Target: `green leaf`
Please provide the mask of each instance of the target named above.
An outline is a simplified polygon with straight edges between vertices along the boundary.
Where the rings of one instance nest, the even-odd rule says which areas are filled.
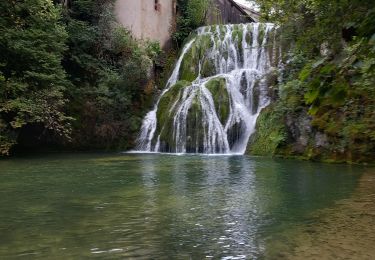
[[[316,115],[319,110],[319,107],[317,106],[311,106],[309,110],[309,114],[312,115]]]
[[[314,89],[314,90],[307,92],[304,97],[307,104],[311,104],[315,102],[319,97],[319,89]]]
[[[320,66],[326,61],[326,58],[323,58],[317,61],[312,65],[312,69],[318,68]]]
[[[306,81],[310,76],[312,71],[312,69],[310,65],[306,65],[308,66],[305,66],[302,70],[299,75],[299,79],[302,81]]]

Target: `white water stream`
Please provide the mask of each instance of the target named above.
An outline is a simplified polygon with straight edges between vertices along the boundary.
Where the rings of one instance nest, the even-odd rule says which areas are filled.
[[[168,82],[153,110],[145,116],[139,136],[137,150],[148,152],[196,153],[217,154],[244,154],[249,138],[254,132],[257,119],[261,110],[271,102],[268,96],[269,87],[266,76],[280,65],[281,47],[276,44],[276,27],[272,24],[253,23],[251,24],[229,25],[202,27],[197,30],[197,36],[185,45]],[[173,124],[164,126],[158,125],[157,115],[160,101],[180,79],[181,67],[186,55],[198,40],[202,36],[209,37],[211,42],[210,47],[204,50],[204,57],[200,57],[198,67],[199,72],[196,79],[187,86],[180,90],[179,97],[169,110],[163,113],[170,113],[168,117],[173,117]],[[220,120],[214,96],[207,86],[210,81],[219,78],[225,79],[228,96],[228,115],[225,121]],[[203,59],[208,59],[212,62],[215,72],[212,76],[204,77],[201,74]],[[193,104],[198,102],[201,110],[199,115],[191,115]],[[161,133],[165,127],[173,127],[167,140]],[[192,116],[195,120],[193,130],[190,121]],[[235,30],[241,34],[234,34]]]

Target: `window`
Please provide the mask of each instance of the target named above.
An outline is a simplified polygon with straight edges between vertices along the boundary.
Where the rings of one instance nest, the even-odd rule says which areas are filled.
[[[159,0],[154,0],[154,7],[155,11],[160,11],[161,10],[161,6],[160,5]]]
[[[174,14],[177,14],[178,12],[178,7],[176,1],[173,1],[173,6]]]

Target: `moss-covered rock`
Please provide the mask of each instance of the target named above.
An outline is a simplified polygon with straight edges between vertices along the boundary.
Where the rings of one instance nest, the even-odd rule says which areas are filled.
[[[190,108],[188,112],[186,123],[186,151],[189,153],[202,153],[204,149],[203,150],[203,145],[204,131],[202,131],[202,107],[199,98],[198,94],[193,100]]]
[[[165,119],[169,114],[172,107],[175,103],[179,101],[181,93],[181,90],[185,87],[190,85],[190,82],[186,81],[179,81],[169,89],[161,98],[158,105],[157,118],[159,123],[163,124]]]
[[[242,44],[243,34],[244,33],[243,28],[237,25],[238,26],[234,26],[232,33],[232,41],[236,43],[239,55],[239,60],[242,60],[243,54],[243,48]]]
[[[213,76],[216,74],[216,70],[215,67],[214,62],[213,60],[209,58],[205,58],[203,61],[203,63],[201,69],[201,76],[204,78],[208,77]]]
[[[174,147],[175,142],[173,138],[173,120],[175,111],[174,110],[175,106],[180,99],[182,94],[183,88],[190,85],[190,82],[186,81],[178,81],[175,85],[170,88],[161,98],[158,105],[157,115],[157,123],[158,121],[155,137],[154,143],[156,143],[158,137],[160,134],[160,139],[164,142],[160,145],[163,145],[165,151],[170,151],[170,147]]]
[[[243,29],[238,27],[236,28],[238,29],[234,29],[232,32],[232,39],[235,41],[239,41],[241,42],[243,38]]]
[[[219,29],[221,38],[221,40],[223,40],[226,34],[227,30],[225,25],[219,25]]]
[[[157,142],[158,137],[160,137],[160,146],[163,151],[175,152],[176,143],[174,129],[174,120],[178,107],[178,103],[182,101],[181,99],[185,88],[191,86],[191,83],[187,81],[179,81],[166,92],[159,101],[157,115],[158,124],[153,145]],[[186,148],[187,152],[203,152],[203,144],[204,132],[202,122],[201,89],[197,89],[188,112],[186,122]],[[229,94],[226,88],[226,78],[218,77],[210,80],[204,85],[212,95],[214,102],[216,112],[223,126],[229,118],[230,106]]]
[[[266,25],[264,24],[259,24],[258,42],[259,45],[262,45],[265,35]]]
[[[199,54],[199,58],[201,58],[201,59],[205,57],[210,49],[213,47],[213,43],[210,35],[200,35],[195,43],[199,51],[198,54]]]
[[[242,136],[246,128],[245,123],[244,121],[238,121],[240,122],[235,122],[227,131],[227,136],[230,149],[233,149],[234,145],[238,142],[239,137]]]
[[[221,123],[224,125],[227,122],[230,111],[230,104],[229,95],[226,86],[226,82],[225,78],[219,77],[212,79],[205,84],[206,88],[211,92],[214,102],[216,111]]]
[[[244,71],[241,76],[240,87],[240,91],[243,96],[246,97],[247,95],[248,82],[247,79],[246,74]]]
[[[249,141],[247,149],[247,153],[253,155],[272,156],[276,154],[279,147],[283,144],[287,137],[287,135],[283,120],[282,115],[273,109],[273,106],[269,106],[262,111],[258,118],[256,127],[256,131],[251,137]]]
[[[247,44],[251,45],[252,41],[252,30],[253,28],[251,24],[249,24],[247,28],[247,35],[246,33],[245,39],[247,43]]]
[[[185,54],[183,61],[182,61],[179,73],[179,79],[192,82],[193,81],[198,77],[199,73],[199,68],[197,65],[199,62],[199,58],[197,52],[197,48],[195,44],[193,44],[189,51]]]
[[[251,106],[252,112],[253,114],[257,113],[258,107],[259,109],[260,93],[260,82],[261,81],[257,80],[254,85],[252,91],[252,102]]]
[[[198,36],[188,52],[186,53],[184,58],[182,62],[179,74],[180,76],[180,80],[190,81],[191,82],[195,80],[199,75],[199,65],[200,61],[205,60],[209,61],[208,54],[209,54],[209,50],[213,47],[213,43],[209,35],[202,35]],[[212,64],[206,64],[205,72],[209,74],[208,72],[213,70],[207,66]]]
[[[274,53],[275,49],[277,51],[279,47],[274,45],[279,43],[275,41],[274,40],[276,36],[276,30],[277,29],[273,28],[269,31],[267,38],[268,36],[268,44],[266,45],[266,49],[270,58],[270,62],[271,66],[277,67],[279,62],[279,55],[278,57],[277,53]]]

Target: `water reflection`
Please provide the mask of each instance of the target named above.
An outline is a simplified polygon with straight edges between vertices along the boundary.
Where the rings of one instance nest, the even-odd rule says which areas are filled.
[[[110,256],[140,258],[186,258],[201,259],[207,257],[228,259],[261,258],[271,241],[279,238],[283,231],[312,220],[307,217],[313,211],[333,204],[336,200],[349,196],[356,185],[360,169],[347,166],[329,165],[236,156],[179,156],[150,155],[62,155],[50,158],[37,158],[0,162],[2,181],[0,185],[0,259],[24,254],[47,258],[62,257]]]

